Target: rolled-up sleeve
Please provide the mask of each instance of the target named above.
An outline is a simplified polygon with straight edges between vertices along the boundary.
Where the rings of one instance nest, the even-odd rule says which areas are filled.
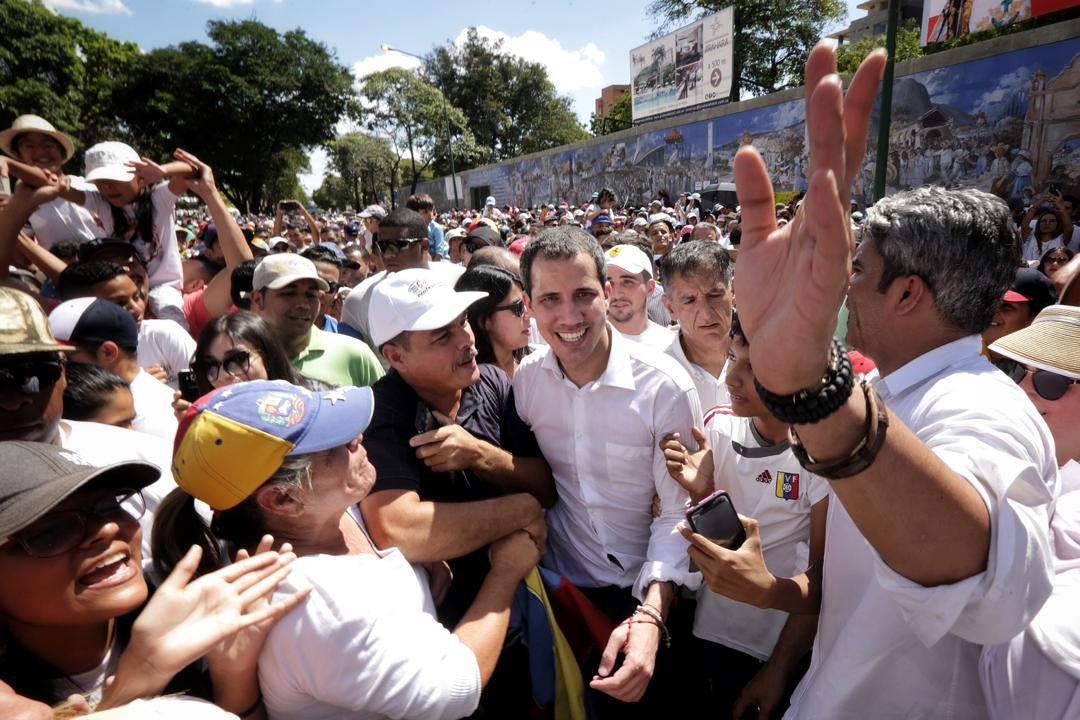
[[[991,535],[986,570],[956,583],[926,588],[897,573],[873,551],[877,580],[896,602],[915,635],[929,648],[948,632],[978,645],[1004,642],[1023,630],[1038,612],[1052,591],[1053,555],[1049,538],[1049,519],[1058,483],[1056,463],[1037,442],[1042,436],[1037,428],[1027,439],[1021,435],[1023,427],[1012,433],[994,432],[995,428],[985,428],[983,434],[962,436],[971,429],[959,428],[956,433],[938,433],[929,446],[952,470],[964,477],[981,496],[989,514]]]
[[[658,409],[659,422],[655,439],[653,458],[653,472],[655,491],[661,505],[661,514],[652,520],[646,558],[634,583],[634,596],[642,600],[648,587],[653,582],[670,581],[694,590],[701,584],[701,574],[689,571],[688,543],[676,529],[676,525],[682,520],[689,497],[686,492],[668,473],[663,453],[659,448],[660,439],[668,433],[679,433],[682,442],[693,452],[697,449],[691,430],[701,417],[700,404],[696,390],[692,387],[669,396],[667,406]]]

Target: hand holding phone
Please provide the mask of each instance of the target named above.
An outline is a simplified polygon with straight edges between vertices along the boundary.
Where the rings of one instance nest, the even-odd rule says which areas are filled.
[[[178,389],[180,390],[182,399],[192,403],[201,397],[195,375],[195,371],[191,370],[182,370],[177,373],[178,383]]]
[[[746,533],[729,496],[725,491],[718,491],[686,510],[686,519],[692,530],[697,533],[721,546],[731,550],[737,550],[746,539]]]

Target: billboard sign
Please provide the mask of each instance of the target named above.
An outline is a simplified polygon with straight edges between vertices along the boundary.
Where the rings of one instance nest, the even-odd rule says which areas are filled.
[[[633,123],[637,124],[646,120],[654,120],[728,102],[731,90],[733,63],[733,8],[727,7],[696,22],[632,50],[630,56]]]
[[[924,0],[921,45],[927,45],[947,41],[967,34],[995,28],[1003,28],[1015,23],[1075,6],[1080,4],[1080,0]]]

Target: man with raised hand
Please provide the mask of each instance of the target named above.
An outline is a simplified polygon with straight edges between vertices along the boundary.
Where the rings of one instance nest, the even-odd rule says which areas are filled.
[[[787,718],[986,717],[978,676],[979,645],[1010,639],[1029,622],[1050,592],[1051,556],[1047,535],[1048,511],[1058,484],[1048,429],[1010,381],[979,357],[978,316],[959,327],[940,312],[950,289],[903,268],[912,248],[897,248],[905,233],[979,245],[996,265],[973,292],[987,323],[1009,280],[1008,265],[1019,253],[1009,240],[1007,211],[976,191],[938,191],[954,214],[956,240],[941,231],[942,221],[923,207],[906,209],[903,197],[886,204],[851,268],[853,240],[847,211],[851,187],[863,157],[870,110],[887,58],[878,50],[863,62],[843,96],[833,49],[820,44],[811,54],[806,67],[807,129],[811,148],[809,190],[797,218],[778,229],[768,171],[757,150],[746,146],[736,155],[735,170],[743,221],[742,249],[736,272],[736,287],[754,289],[739,295],[739,312],[749,343],[758,392],[769,411],[793,425],[792,446],[804,467],[828,479],[834,499],[829,508],[821,608],[811,667],[793,697]],[[846,290],[856,305],[856,339],[867,340],[866,328],[875,329],[867,350],[879,367],[867,383],[855,384],[850,364],[831,338]],[[694,551],[724,556],[728,551],[693,535]],[[900,269],[899,275],[884,272],[889,262]]]

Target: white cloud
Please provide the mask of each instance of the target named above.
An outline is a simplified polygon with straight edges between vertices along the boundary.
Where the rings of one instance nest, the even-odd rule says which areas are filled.
[[[515,37],[482,25],[476,27],[477,33],[484,38],[503,41],[502,49],[526,60],[544,65],[552,82],[559,93],[570,93],[577,90],[592,89],[598,90],[604,85],[604,78],[600,66],[605,62],[605,53],[594,43],[590,42],[575,50],[565,49],[557,39],[551,38],[538,31],[529,30]],[[455,40],[455,44],[463,44],[467,35],[467,29],[463,29]]]
[[[974,104],[974,111],[987,111],[992,104],[1002,101],[1018,91],[1022,91],[1028,87],[1032,73],[1032,68],[1022,66],[1002,76],[994,89],[983,94]]]
[[[95,14],[118,14],[131,15],[132,11],[124,4],[123,0],[43,0],[46,6],[55,10],[61,10],[75,12],[83,12]]]
[[[396,67],[414,70],[420,67],[421,61],[417,58],[393,51],[366,57],[353,64],[352,71],[355,78],[359,81],[370,74]]]
[[[298,179],[301,185],[309,195],[321,185],[325,176],[328,172],[328,161],[327,154],[324,148],[320,147],[314,150],[309,156],[310,168],[310,172],[298,174]]]

